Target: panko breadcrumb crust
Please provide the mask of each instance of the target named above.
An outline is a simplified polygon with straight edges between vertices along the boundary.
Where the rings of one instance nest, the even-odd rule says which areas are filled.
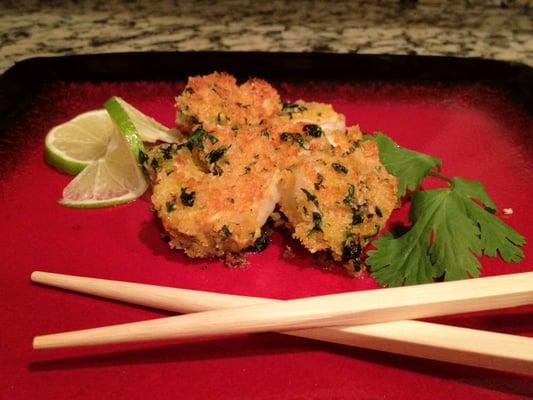
[[[396,206],[397,179],[381,164],[376,143],[364,139],[358,126],[346,127],[344,116],[335,112],[330,104],[300,101],[289,104],[282,103],[279,95],[269,83],[259,79],[251,79],[240,85],[230,74],[216,72],[209,75],[190,77],[184,90],[176,99],[177,112],[176,125],[188,138],[184,143],[159,145],[150,149],[145,164],[153,184],[152,203],[170,237],[171,248],[181,249],[190,257],[221,257],[241,253],[263,239],[262,227],[278,205],[294,235],[311,253],[326,252],[354,273],[361,269],[360,251],[379,232]]]

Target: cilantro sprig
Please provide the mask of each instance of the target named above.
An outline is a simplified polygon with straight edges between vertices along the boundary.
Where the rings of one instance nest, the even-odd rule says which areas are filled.
[[[365,135],[365,139],[375,140],[378,144],[380,155],[380,159],[390,173],[399,179],[398,190],[398,197],[401,198],[406,194],[407,190],[412,191],[416,190],[420,185],[422,181],[429,173],[435,169],[440,171],[442,164],[440,159],[418,152],[401,147],[385,134],[377,131],[374,135]]]
[[[399,179],[398,197],[403,197],[407,190],[411,191],[411,206],[409,214],[410,228],[401,235],[385,234],[373,243],[376,249],[369,251],[366,263],[371,268],[371,274],[381,285],[390,286],[410,285],[431,282],[435,279],[456,280],[479,276],[481,266],[477,257],[484,255],[495,257],[499,254],[505,262],[519,262],[524,256],[521,247],[526,243],[525,238],[494,215],[496,206],[480,182],[457,177],[447,178],[440,174],[441,164],[440,159],[400,147],[391,139],[382,133],[374,135],[366,135],[366,140],[376,140],[380,151],[380,159],[389,172]],[[446,187],[432,190],[419,190],[420,184],[429,175],[439,178],[445,183]]]

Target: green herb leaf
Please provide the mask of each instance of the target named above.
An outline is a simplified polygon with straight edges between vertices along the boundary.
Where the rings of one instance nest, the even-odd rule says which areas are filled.
[[[337,173],[347,174],[348,170],[347,169],[344,165],[337,163],[332,163],[331,165]]]
[[[228,225],[223,225],[221,229],[221,233],[223,241],[224,240],[228,238],[228,237],[232,235],[232,233],[227,226]]]
[[[315,138],[317,138],[321,137],[323,132],[321,127],[315,124],[306,124],[308,125],[304,125],[303,130],[306,134]]]
[[[412,203],[409,218],[412,224],[411,228],[401,236],[395,237],[390,233],[383,236],[373,243],[377,250],[370,251],[366,262],[371,268],[372,274],[381,285],[396,286],[431,282],[436,278],[442,278],[447,281],[479,276],[480,264],[477,257],[483,254],[494,257],[499,253],[506,262],[517,262],[524,256],[520,246],[526,243],[523,237],[491,213],[489,208],[484,208],[471,199],[478,199],[488,207],[496,207],[479,182],[454,177],[449,188],[420,191],[415,191],[412,196]]]
[[[317,180],[314,184],[314,186],[315,190],[319,190],[322,186],[324,179],[323,175],[322,175],[318,173],[317,176]]]
[[[231,146],[223,146],[209,152],[206,156],[207,161],[210,163],[214,163],[218,161],[226,152]]]
[[[457,177],[451,179],[455,191],[460,193],[464,196],[473,199],[477,199],[485,205],[485,209],[474,203],[465,201],[466,214],[473,220],[477,221],[480,232],[483,254],[492,257],[496,257],[498,253],[505,262],[518,262],[525,256],[520,248],[526,243],[525,238],[518,233],[493,214],[497,209],[495,204],[485,191],[484,187],[480,182]]]
[[[355,207],[355,188],[353,184],[349,184],[348,187],[347,193],[343,200],[343,202],[346,206],[351,207]]]
[[[172,212],[176,210],[175,205],[176,200],[176,196],[172,196],[170,200],[166,202],[166,209],[168,213]]]
[[[317,231],[322,232],[321,223],[322,225],[322,214],[318,212],[312,212],[313,227],[311,231]]]
[[[201,127],[196,128],[193,132],[189,137],[185,145],[191,150],[196,147],[202,150],[205,148],[203,142],[206,138],[213,144],[217,143],[218,139],[214,136],[205,130]]]
[[[316,196],[312,194],[307,190],[305,188],[301,188],[301,190],[306,196],[307,200],[311,202],[316,206],[318,207],[319,205],[318,201]]]
[[[455,177],[451,179],[455,191],[467,197],[481,201],[485,206],[491,210],[496,211],[496,206],[492,200],[486,192],[484,186],[480,181],[470,180],[458,177]]]
[[[187,188],[181,188],[181,190],[180,199],[182,204],[187,207],[191,207],[194,205],[195,199],[195,194],[197,194],[193,191],[191,192],[187,192]]]
[[[436,167],[439,171],[441,167],[441,160],[431,156],[401,147],[385,134],[378,132],[373,135],[365,135],[365,139],[370,140],[375,140],[379,148],[379,154],[380,160],[390,173],[399,179],[398,192],[398,198],[402,197],[406,194],[407,190],[414,191],[420,186],[422,180]]]

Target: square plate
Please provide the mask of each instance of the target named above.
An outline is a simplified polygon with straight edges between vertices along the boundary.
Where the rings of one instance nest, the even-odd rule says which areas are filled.
[[[265,398],[288,399],[327,398],[462,398],[475,399],[518,398],[532,394],[531,379],[514,375],[271,334],[250,335],[212,340],[45,351],[32,351],[31,344],[34,335],[155,318],[165,313],[29,284],[30,272],[40,270],[212,291],[286,299],[341,292],[377,288],[369,276],[353,279],[338,266],[325,271],[285,233],[274,233],[271,245],[262,253],[250,255],[250,267],[231,270],[215,260],[188,260],[182,253],[170,250],[161,238],[162,226],[149,210],[149,194],[130,204],[104,209],[69,209],[56,204],[70,178],[47,165],[43,157],[44,136],[52,127],[90,109],[102,108],[103,101],[115,94],[169,126],[174,122],[174,96],[183,89],[187,76],[225,70],[243,79],[251,76],[268,79],[287,102],[302,99],[332,103],[336,110],[346,115],[348,124],[359,124],[363,131],[383,130],[402,145],[443,158],[444,174],[481,180],[499,208],[512,208],[514,214],[502,217],[529,240],[533,231],[533,219],[529,211],[532,189],[533,72],[529,67],[487,60],[400,56],[258,53],[131,53],[33,59],[20,63],[0,77],[0,160],[0,209],[2,258],[0,292],[3,309],[0,318],[0,393],[8,399],[45,398]],[[436,319],[449,324],[533,336],[532,306]],[[530,246],[523,247],[527,257],[519,264],[506,264],[498,259],[482,258],[482,276],[532,271]],[[292,246],[297,256],[291,260],[283,257],[285,246]],[[395,212],[394,220],[405,220],[405,208]]]

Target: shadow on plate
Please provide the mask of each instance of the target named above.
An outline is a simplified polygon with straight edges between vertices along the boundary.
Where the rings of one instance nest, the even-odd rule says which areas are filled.
[[[61,357],[55,359],[32,362],[27,368],[30,373],[115,366],[175,363],[188,363],[193,361],[232,358],[254,357],[275,354],[315,352],[329,352],[345,357],[356,358],[364,362],[379,364],[385,368],[406,370],[418,374],[456,381],[486,389],[517,395],[529,395],[533,393],[530,378],[523,376],[471,367],[428,360],[371,350],[356,348],[292,337],[273,334],[254,335],[205,341],[174,344],[165,343],[156,347],[115,351],[111,350],[103,353]]]

